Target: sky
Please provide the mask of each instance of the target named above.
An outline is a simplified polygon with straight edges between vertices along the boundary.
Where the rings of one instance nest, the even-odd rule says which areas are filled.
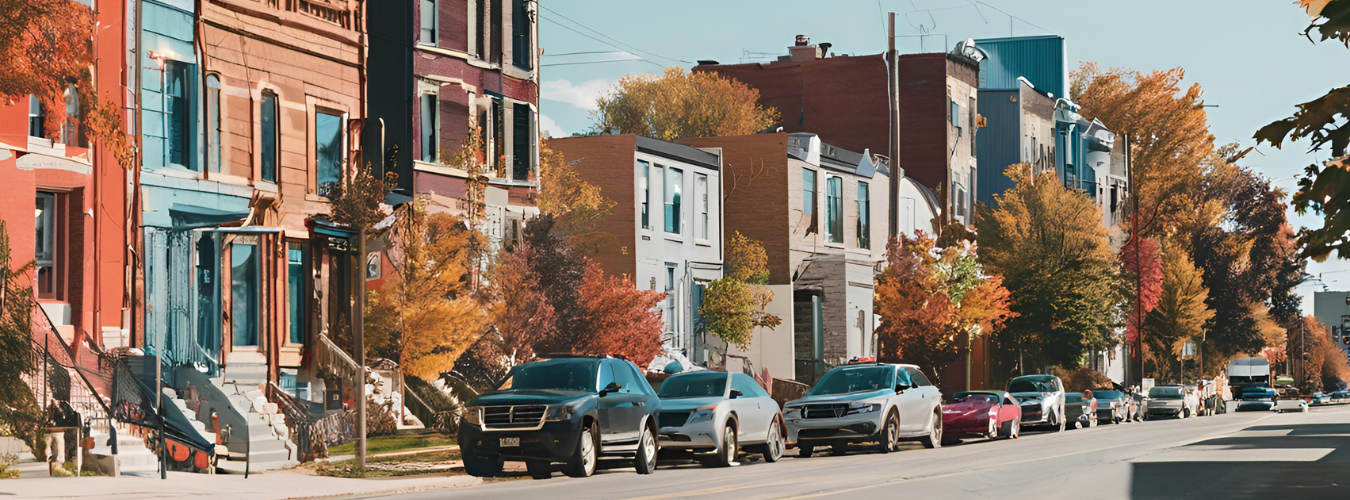
[[[809,35],[814,43],[831,42],[834,54],[874,54],[886,50],[885,12],[897,12],[897,45],[903,52],[935,51],[969,38],[1054,34],[1065,37],[1071,69],[1083,61],[1138,70],[1185,68],[1186,84],[1199,83],[1204,90],[1210,124],[1218,144],[1234,142],[1253,147],[1252,133],[1265,124],[1292,115],[1296,103],[1306,102],[1347,83],[1350,50],[1334,43],[1312,44],[1300,35],[1309,19],[1291,0],[978,0],[683,0],[677,1],[571,0],[540,3],[541,87],[541,129],[555,138],[590,128],[596,98],[626,74],[662,71],[665,66],[693,67],[698,60],[716,60],[724,64],[767,61],[785,54],[797,34]],[[1318,158],[1307,152],[1307,142],[1294,142],[1279,150],[1264,144],[1243,161],[1287,192],[1295,191],[1297,174]],[[1315,277],[1298,289],[1304,296],[1304,313],[1312,314],[1312,293],[1321,289],[1350,290],[1350,261],[1333,258],[1324,263],[1309,262],[1308,272]],[[1321,227],[1316,214],[1299,215],[1291,208],[1288,214],[1295,227]]]

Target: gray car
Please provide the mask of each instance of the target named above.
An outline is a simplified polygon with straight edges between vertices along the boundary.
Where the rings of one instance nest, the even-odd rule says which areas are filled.
[[[675,375],[662,382],[658,395],[662,401],[658,418],[660,448],[663,454],[691,454],[707,466],[727,466],[736,462],[740,449],[763,455],[766,462],[777,462],[785,448],[785,434],[778,404],[753,378],[743,373],[730,373],[719,371],[697,371]]]
[[[1124,393],[1114,390],[1093,390],[1092,394],[1098,400],[1098,405],[1096,418],[1101,423],[1119,424],[1127,419],[1130,413],[1129,408],[1129,402]]]
[[[1007,389],[1021,404],[1022,416],[1021,427],[1050,426],[1061,432],[1065,429],[1066,422],[1064,386],[1057,376],[1041,374],[1017,377],[1010,381]]]

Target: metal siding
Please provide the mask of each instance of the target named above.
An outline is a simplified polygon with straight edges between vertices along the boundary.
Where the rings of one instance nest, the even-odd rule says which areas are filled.
[[[1008,97],[1018,95],[1017,91],[994,91],[980,90],[978,97],[979,112],[987,121],[986,127],[980,130],[977,145],[977,200],[992,208],[997,207],[993,195],[1002,193],[1014,185],[1004,172],[1008,166],[1021,161],[1020,142],[1020,103],[1011,101]]]
[[[1038,89],[1058,97],[1067,97],[1067,55],[1064,37],[1046,36],[1001,38],[976,40],[976,45],[988,53],[989,57],[980,63],[979,81],[981,90],[998,90],[1017,89],[1017,77],[1025,77]]]

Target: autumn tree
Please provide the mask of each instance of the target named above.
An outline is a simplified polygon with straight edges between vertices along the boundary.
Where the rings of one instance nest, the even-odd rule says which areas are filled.
[[[659,304],[665,297],[665,293],[638,289],[629,276],[606,276],[596,262],[586,258],[584,265],[585,270],[578,298],[579,317],[572,338],[578,341],[572,345],[573,352],[622,354],[640,367],[646,367],[662,349],[664,323],[660,315],[654,312]]]
[[[1120,254],[1120,261],[1125,282],[1125,294],[1128,301],[1126,314],[1127,320],[1127,340],[1132,346],[1136,342],[1138,331],[1145,315],[1152,311],[1159,301],[1162,291],[1163,271],[1161,257],[1157,243],[1151,240],[1131,236],[1122,248]]]
[[[94,13],[88,5],[68,0],[0,0],[0,66],[5,73],[0,79],[0,102],[8,104],[27,99],[31,95],[37,98],[45,113],[44,128],[48,137],[55,136],[67,119],[66,92],[73,88],[79,98],[81,123],[91,138],[108,149],[123,168],[131,169],[134,151],[122,127],[122,111],[115,101],[101,99],[94,89],[90,70],[94,65],[92,38],[95,24]]]
[[[729,344],[741,350],[747,350],[752,343],[754,329],[759,327],[774,328],[781,323],[781,318],[765,311],[774,298],[774,293],[766,286],[770,276],[766,251],[761,243],[746,236],[735,230],[731,239],[726,244],[724,277],[712,282],[709,286],[699,310],[707,330]]]
[[[417,200],[400,207],[386,237],[392,246],[385,253],[393,271],[391,283],[372,293],[373,299],[367,302],[366,332],[369,349],[399,362],[404,373],[428,380],[451,368],[455,359],[483,333],[486,320],[482,306],[472,293],[471,282],[475,259],[474,249],[482,247],[483,234],[469,228],[457,217],[444,213],[427,214],[425,201]]]
[[[554,230],[572,240],[572,244],[586,248],[592,248],[607,237],[612,240],[612,236],[601,234],[601,228],[605,220],[611,213],[615,203],[603,195],[599,186],[585,180],[572,162],[568,163],[562,153],[552,150],[546,139],[540,139],[540,167],[541,177],[538,204],[541,213],[551,214],[556,222]]]
[[[669,141],[693,137],[711,137],[755,134],[779,122],[780,116],[778,110],[759,105],[759,91],[731,78],[710,72],[686,72],[680,67],[668,67],[660,77],[652,74],[628,75],[622,78],[609,93],[598,98],[593,134],[629,133]]]
[[[1002,286],[1002,277],[986,275],[969,247],[957,246],[934,250],[934,240],[920,230],[915,236],[901,235],[887,243],[887,267],[877,279],[874,309],[882,319],[877,328],[879,358],[886,361],[917,363],[931,370],[934,379],[940,379],[945,367],[967,354],[967,337],[996,333],[1012,315],[1009,291]]]
[[[1037,367],[1056,365],[1074,368],[1082,363],[1085,349],[1107,349],[1117,342],[1115,329],[1122,322],[1120,306],[1123,302],[1121,278],[1116,257],[1109,247],[1106,230],[1102,225],[1098,207],[1085,193],[1065,188],[1052,172],[1033,176],[1030,165],[1019,164],[1008,167],[1005,174],[1016,183],[1013,188],[996,197],[998,210],[981,207],[976,218],[980,261],[989,272],[1000,274],[1011,295],[1013,317],[1009,319],[999,342],[1017,356],[1019,371],[1025,373]]]
[[[1345,121],[1350,115],[1350,85],[1333,89],[1319,98],[1297,105],[1293,116],[1273,122],[1259,129],[1254,136],[1258,143],[1266,142],[1280,149],[1285,140],[1309,139],[1310,150],[1329,160],[1307,166],[1299,183],[1299,191],[1293,195],[1294,206],[1301,215],[1311,210],[1322,217],[1322,228],[1303,229],[1300,235],[1304,255],[1319,261],[1325,260],[1332,252],[1337,252],[1340,258],[1350,258],[1350,126]],[[1306,9],[1312,20],[1303,33],[1310,41],[1315,31],[1320,41],[1337,40],[1350,49],[1350,0],[1301,0],[1300,5]]]
[[[0,403],[0,427],[22,440],[42,460],[46,447],[44,441],[46,416],[22,376],[32,373],[36,368],[33,363],[32,327],[33,285],[30,278],[34,265],[30,263],[17,264],[13,263],[6,222],[0,219]]]
[[[1146,347],[1146,361],[1152,361],[1156,377],[1177,372],[1163,369],[1182,354],[1185,343],[1191,340],[1200,345],[1206,324],[1215,316],[1207,303],[1209,291],[1204,285],[1200,270],[1196,268],[1187,251],[1173,243],[1163,250],[1163,276],[1161,293],[1155,309],[1144,317],[1143,330]]]

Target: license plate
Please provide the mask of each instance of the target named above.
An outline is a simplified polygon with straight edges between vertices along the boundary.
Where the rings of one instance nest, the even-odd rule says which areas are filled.
[[[520,447],[520,437],[504,437],[500,439],[500,447]]]

